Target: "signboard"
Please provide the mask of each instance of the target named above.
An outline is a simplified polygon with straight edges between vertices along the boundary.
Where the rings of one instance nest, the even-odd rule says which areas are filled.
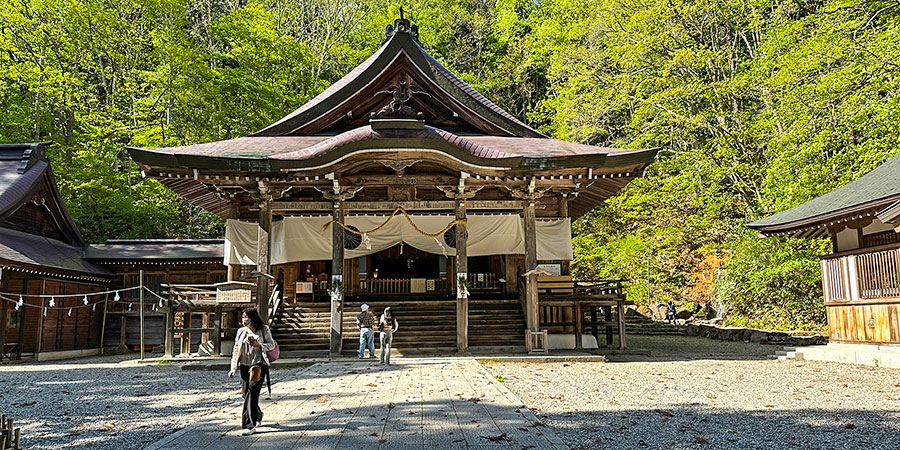
[[[561,276],[561,264],[541,264],[537,265],[537,269],[543,270],[550,273],[551,276]]]
[[[436,280],[430,279],[428,281],[427,279],[426,287],[427,291],[431,292],[436,290]]]
[[[296,282],[296,287],[297,293],[304,294],[309,294],[313,293],[313,282],[298,282],[297,284]]]
[[[426,278],[412,278],[410,281],[410,293],[426,293]]]

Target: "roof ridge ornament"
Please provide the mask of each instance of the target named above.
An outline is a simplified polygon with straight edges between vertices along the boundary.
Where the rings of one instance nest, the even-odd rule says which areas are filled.
[[[412,98],[414,94],[430,95],[413,84],[408,74],[404,73],[398,77],[396,82],[383,91],[379,91],[376,95],[391,94],[392,98],[390,102],[378,111],[370,114],[370,123],[375,129],[386,128],[409,128],[422,129],[424,125],[424,114],[407,104]],[[406,124],[401,126],[397,123],[402,122]]]
[[[386,42],[397,33],[401,32],[409,34],[409,36],[418,42],[418,28],[416,25],[412,25],[409,19],[405,19],[402,6],[399,10],[400,17],[394,20],[393,25],[387,25],[384,42]]]

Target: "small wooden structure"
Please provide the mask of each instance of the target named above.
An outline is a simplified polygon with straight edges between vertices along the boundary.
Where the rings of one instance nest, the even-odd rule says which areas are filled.
[[[896,156],[859,179],[801,205],[747,225],[764,236],[779,235],[806,238],[831,237],[833,253],[821,257],[822,285],[831,342],[888,345],[900,345],[900,235],[897,231],[900,227],[900,156]]]
[[[627,302],[622,286],[622,280],[606,280],[576,281],[570,276],[545,276],[537,277],[538,303],[540,310],[540,327],[554,333],[567,333],[570,329],[575,338],[574,349],[583,349],[582,336],[585,330],[590,328],[595,339],[599,339],[599,329],[605,329],[606,337],[606,345],[613,345],[613,328],[618,329],[619,349],[626,349],[625,322],[625,306],[634,302]],[[612,308],[615,308],[615,321],[612,317]],[[589,319],[585,320],[585,314],[589,314]]]
[[[540,262],[557,264],[567,274],[571,251],[570,219],[583,215],[638,177],[655,158],[658,149],[623,150],[555,140],[526,125],[471,88],[424,49],[416,26],[403,16],[389,26],[382,46],[366,61],[297,110],[251,136],[163,149],[127,148],[130,154],[146,173],[199,206],[227,220],[225,261],[230,264],[229,280],[237,280],[250,268],[271,274],[282,287],[286,301],[323,301],[331,304],[329,350],[333,356],[342,353],[344,297],[370,298],[381,296],[439,300],[454,299],[456,305],[457,351],[466,352],[469,346],[469,296],[457,293],[457,278],[467,278],[471,295],[500,298],[517,291],[517,275],[535,269]],[[373,220],[382,220],[400,207],[416,228],[413,236],[379,233]],[[259,280],[256,299],[264,302],[269,293],[269,280]],[[530,333],[537,331],[537,308],[526,309]],[[495,221],[490,231],[475,237],[478,220]],[[326,286],[343,284],[343,295],[325,295]],[[369,249],[367,238],[391,241]],[[368,225],[353,232],[354,221]],[[433,221],[423,232],[416,224]],[[438,232],[449,223],[455,224],[438,235],[426,234]],[[268,305],[260,304],[261,313],[268,313]],[[563,239],[538,238],[552,235]]]
[[[85,258],[92,263],[112,273],[115,278],[109,285],[110,289],[123,289],[120,293],[120,301],[115,302],[110,295],[103,345],[107,347],[116,346],[138,350],[141,344],[141,331],[140,290],[135,288],[142,285],[146,287],[143,316],[143,343],[146,350],[162,347],[165,342],[166,304],[160,305],[160,300],[169,298],[169,285],[198,286],[215,290],[214,286],[227,280],[227,269],[222,262],[224,241],[220,239],[127,239],[123,240],[110,240],[102,244],[91,244],[85,251]],[[199,328],[211,318],[198,313],[190,317]],[[193,346],[200,345],[200,335],[196,334]]]
[[[253,293],[256,284],[244,282],[224,282],[210,285],[163,285],[167,290],[168,299],[166,306],[165,356],[171,357],[176,355],[175,348],[176,341],[180,342],[178,354],[191,354],[193,345],[211,344],[209,350],[212,355],[222,356],[222,340],[233,336],[240,327],[240,310],[256,305]],[[201,323],[195,326],[198,317]]]
[[[7,416],[4,414],[0,416],[0,450],[21,450],[20,441],[20,428],[14,426],[13,419],[7,419]]]

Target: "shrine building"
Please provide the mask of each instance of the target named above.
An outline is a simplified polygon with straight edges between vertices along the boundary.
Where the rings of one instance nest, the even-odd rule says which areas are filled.
[[[383,45],[368,59],[300,108],[252,135],[234,139],[167,148],[127,148],[146,176],[155,178],[196,205],[227,220],[224,251],[229,280],[247,280],[256,271],[256,300],[263,315],[270,315],[276,337],[284,350],[330,351],[333,355],[356,347],[353,322],[361,303],[369,303],[377,315],[386,304],[395,307],[403,331],[395,337],[395,347],[458,351],[523,347],[525,329],[539,327],[534,297],[525,295],[523,274],[539,267],[555,275],[567,275],[572,254],[571,222],[620,191],[655,159],[657,149],[625,150],[555,140],[531,128],[478,93],[427,52],[419,41],[417,27],[402,17],[388,27]]]

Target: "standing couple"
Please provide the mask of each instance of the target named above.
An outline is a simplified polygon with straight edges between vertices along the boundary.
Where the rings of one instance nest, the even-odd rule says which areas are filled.
[[[360,343],[358,356],[361,360],[365,356],[364,349],[369,348],[369,358],[374,358],[374,333],[375,319],[373,314],[369,310],[369,304],[361,304],[361,313],[357,316],[356,323],[360,330]],[[383,313],[378,322],[378,328],[380,332],[380,342],[381,348],[380,363],[390,365],[390,353],[393,335],[398,329],[398,322],[394,316],[390,306],[384,309]]]

